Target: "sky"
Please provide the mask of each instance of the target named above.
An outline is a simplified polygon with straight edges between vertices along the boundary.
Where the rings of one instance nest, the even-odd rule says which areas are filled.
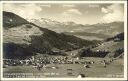
[[[46,18],[61,22],[74,22],[78,24],[89,24],[104,23],[108,23],[118,21],[123,21],[124,19],[124,5],[119,3],[112,4],[110,3],[106,4],[90,3],[76,3],[78,4],[72,3],[58,3],[60,4],[54,3],[4,3],[3,6],[3,10],[5,11],[12,12],[26,19],[35,19]]]

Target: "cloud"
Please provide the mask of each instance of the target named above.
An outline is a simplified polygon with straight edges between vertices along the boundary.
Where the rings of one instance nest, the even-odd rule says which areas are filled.
[[[81,19],[82,13],[77,9],[69,9],[65,10],[61,15],[60,13],[60,19],[64,22],[72,22],[79,23]]]
[[[41,11],[42,11],[42,9],[39,5],[33,4],[26,4],[28,5],[24,4],[25,5],[19,4],[15,4],[9,3],[11,4],[7,3],[9,4],[4,4],[4,11],[7,11],[12,12],[24,18],[30,19],[33,18],[38,18],[38,17],[37,13]]]
[[[72,8],[77,7],[75,5],[71,4],[66,4],[62,6],[65,8]]]
[[[79,10],[75,9],[68,9],[70,10],[65,10],[67,11],[63,12],[63,15],[82,15],[82,14]]]
[[[124,13],[123,8],[124,10],[123,5],[119,4],[113,4],[109,6],[105,8],[106,7],[102,7],[101,10],[101,12],[105,14],[101,19],[101,22],[105,22],[108,23],[116,21],[123,21],[124,20],[123,16],[124,18]]]
[[[101,6],[98,4],[89,4],[88,7],[91,8],[99,8]]]
[[[103,7],[102,9],[101,9],[103,13],[109,13],[109,10],[108,9]]]
[[[52,6],[49,4],[43,4],[39,5],[42,7],[46,7],[50,8]]]

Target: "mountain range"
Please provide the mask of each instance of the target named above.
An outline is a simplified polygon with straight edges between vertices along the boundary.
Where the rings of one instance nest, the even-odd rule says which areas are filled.
[[[62,32],[59,33],[52,30],[46,28],[45,25],[38,25],[23,18],[11,12],[9,12],[3,11],[3,40],[4,58],[12,58],[16,59],[18,58],[22,59],[26,57],[27,56],[36,55],[37,53],[44,54],[50,54],[48,55],[54,54],[54,51],[69,51],[82,48],[83,46],[86,47],[90,46],[91,45],[95,45],[99,43],[100,41],[95,40],[89,41],[91,40],[85,40],[72,35],[69,35],[65,34]],[[50,23],[52,23],[51,21]]]
[[[64,33],[69,35],[73,35],[83,39],[92,40],[103,40],[107,38],[111,37],[124,31],[124,24],[123,22],[119,22],[103,23],[99,23],[90,25],[88,24],[77,24],[74,22],[60,22],[52,20],[52,19],[41,18],[39,19],[31,19],[27,20],[41,27],[43,27],[54,31],[58,33]]]

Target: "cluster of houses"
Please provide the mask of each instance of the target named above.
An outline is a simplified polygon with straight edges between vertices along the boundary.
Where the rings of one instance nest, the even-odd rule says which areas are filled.
[[[34,56],[31,56],[33,57],[23,60],[21,60],[17,59],[19,60],[9,59],[3,59],[3,65],[6,66],[17,66],[18,65],[23,66],[28,65],[26,66],[30,65],[37,66],[35,65],[39,65],[54,64],[90,64],[94,62],[90,61],[83,61],[79,60],[78,56],[77,58],[71,58],[66,56],[60,57],[41,57],[37,59],[36,57],[36,60]]]

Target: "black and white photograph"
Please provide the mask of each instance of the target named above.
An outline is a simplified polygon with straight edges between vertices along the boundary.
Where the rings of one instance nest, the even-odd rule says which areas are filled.
[[[53,2],[55,1],[47,2],[19,2],[3,2],[1,6],[2,6],[2,36],[2,47],[2,78],[13,79],[22,79],[26,78],[37,79],[47,79],[49,78],[53,80],[57,78],[63,79],[64,78],[68,79],[72,78],[76,79],[101,78],[107,78],[112,79],[114,78],[119,79],[123,79],[127,77],[126,68],[127,68],[126,64],[127,58],[127,40],[126,36],[127,32],[126,27],[127,29],[126,18],[127,18],[126,13],[126,4],[122,2],[89,2],[91,3],[85,1],[81,2],[72,2],[74,1],[68,2],[59,1]]]

